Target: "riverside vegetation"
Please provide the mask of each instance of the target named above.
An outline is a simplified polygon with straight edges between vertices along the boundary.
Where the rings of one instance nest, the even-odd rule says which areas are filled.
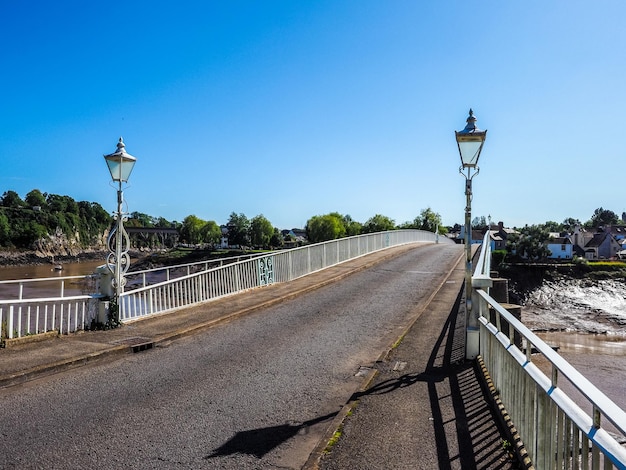
[[[6,191],[0,198],[0,264],[5,265],[38,264],[54,261],[62,262],[101,257],[107,250],[107,238],[115,220],[97,203],[82,201],[76,202],[72,197],[45,193],[35,188],[23,199],[13,190]],[[175,249],[177,242],[198,247],[219,246],[224,227],[228,232],[228,245],[243,248],[276,249],[289,242],[290,246],[303,242],[290,233],[285,235],[261,214],[249,219],[245,215],[232,212],[226,224],[222,227],[214,221],[203,220],[194,215],[187,216],[182,222],[170,221],[138,212],[131,212],[124,227],[174,228],[179,236],[160,241],[156,235],[141,236],[131,233],[131,246],[143,253],[152,249]],[[440,215],[428,208],[423,210],[414,220],[398,225],[393,220],[378,213],[363,223],[357,222],[348,215],[342,215],[336,212],[310,217],[305,227],[307,242],[314,243],[355,235],[398,229],[411,228],[432,231],[438,228],[440,234],[445,234],[447,229],[442,225]]]

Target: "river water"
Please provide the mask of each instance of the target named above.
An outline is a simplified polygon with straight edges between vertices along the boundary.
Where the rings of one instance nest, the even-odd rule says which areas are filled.
[[[97,267],[104,264],[104,260],[100,261],[90,261],[75,263],[64,263],[61,270],[57,270],[53,264],[41,265],[11,266],[0,266],[0,281],[9,280],[50,279],[50,281],[40,282],[28,282],[23,284],[23,298],[48,297],[59,296],[61,289],[61,278],[68,276],[82,276],[94,273]],[[0,283],[0,300],[17,299],[19,295],[19,283]],[[86,287],[84,283],[77,280],[64,280],[63,287],[65,296],[80,295]]]

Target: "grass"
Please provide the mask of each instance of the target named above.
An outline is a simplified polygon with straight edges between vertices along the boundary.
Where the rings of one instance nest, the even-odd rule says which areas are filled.
[[[333,434],[329,440],[323,452],[325,454],[330,453],[334,445],[336,445],[342,435],[343,431],[343,422],[339,427]],[[349,409],[346,414],[346,418],[352,416],[354,408],[358,405],[358,400],[353,403]]]
[[[394,349],[398,348],[400,344],[401,344],[405,337],[405,334],[403,334],[393,344],[391,348]]]
[[[329,441],[325,449],[324,448],[324,453],[330,453],[331,450],[334,445],[338,442],[341,437],[343,430],[343,425],[341,425],[338,430],[335,431]]]

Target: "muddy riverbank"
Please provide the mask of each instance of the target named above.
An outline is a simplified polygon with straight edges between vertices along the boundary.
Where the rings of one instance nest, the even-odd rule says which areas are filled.
[[[559,331],[566,332],[626,336],[626,280],[621,267],[617,265],[613,271],[592,271],[570,266],[529,266],[512,268],[501,271],[500,276],[509,279],[509,290],[510,302],[522,306],[522,318],[525,324],[534,331],[546,332]]]
[[[81,252],[76,255],[68,255],[42,256],[33,251],[0,251],[0,266],[27,266],[53,264],[76,263],[87,261],[96,261],[99,259],[105,260],[108,252],[94,250]]]
[[[549,345],[558,349],[558,353],[622,409],[626,409],[626,397],[624,386],[626,382],[626,280],[617,272],[596,273],[588,277],[583,273],[565,269],[560,271],[535,267],[528,270],[519,269],[510,276],[510,292],[511,302],[522,306],[522,322]],[[562,379],[559,384],[587,413],[592,414],[586,401],[566,379]],[[548,362],[538,356],[532,359],[550,377],[551,371]]]

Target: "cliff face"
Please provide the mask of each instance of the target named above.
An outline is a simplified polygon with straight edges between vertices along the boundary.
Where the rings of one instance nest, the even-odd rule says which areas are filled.
[[[85,247],[81,244],[80,235],[77,233],[69,237],[58,228],[54,233],[36,241],[31,247],[31,250],[9,251],[0,251],[0,265],[18,265],[48,263],[52,260],[63,261],[72,260],[78,258],[89,258],[92,253],[96,257],[100,257],[102,252],[107,251],[106,244],[109,230],[107,230],[98,237],[92,245]]]
[[[76,234],[69,239],[58,227],[56,232],[44,238],[37,240],[32,246],[35,256],[43,258],[49,258],[57,256],[77,256],[80,252],[80,242],[78,234]]]

